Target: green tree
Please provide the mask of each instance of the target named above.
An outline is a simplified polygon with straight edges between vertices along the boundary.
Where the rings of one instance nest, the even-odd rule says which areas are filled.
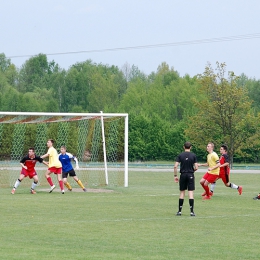
[[[66,109],[65,97],[66,91],[66,85],[65,81],[66,75],[66,71],[63,69],[62,69],[57,65],[54,70],[52,74],[51,73],[50,78],[49,85],[51,90],[52,88],[53,97],[57,103],[58,104],[59,112],[67,112]],[[71,95],[73,93],[70,93],[70,97]]]
[[[4,53],[0,53],[0,70],[1,74],[0,77],[5,76],[6,79],[8,83],[9,84],[14,87],[16,86],[18,78],[18,72],[14,64],[12,64],[10,59],[6,58],[5,54]]]
[[[72,108],[78,110],[81,106],[81,110],[86,111],[93,112],[97,112],[101,110],[109,112],[115,111],[118,107],[121,99],[125,92],[127,86],[126,81],[122,72],[115,66],[109,66],[101,64],[95,64],[90,60],[81,63],[77,63],[71,67],[67,73],[65,80],[66,84],[65,89],[65,93],[69,93],[70,99],[66,104],[70,104],[68,108],[70,112]],[[71,91],[73,91],[73,96],[71,96]],[[76,105],[78,107],[73,107]]]
[[[251,102],[248,96],[247,89],[239,86],[237,83],[239,78],[232,72],[228,72],[228,79],[225,78],[225,63],[217,63],[216,74],[209,63],[206,67],[204,73],[198,76],[199,81],[201,85],[200,91],[204,97],[201,101],[195,100],[194,103],[198,110],[197,114],[189,118],[190,122],[185,132],[186,134],[196,146],[201,148],[206,147],[206,142],[213,141],[218,146],[224,143],[228,145],[232,165],[234,154],[249,145],[248,139],[252,133],[247,127],[248,123],[256,122],[251,110]]]
[[[246,82],[246,86],[248,90],[248,94],[250,98],[253,102],[252,106],[256,112],[260,112],[260,80],[250,79],[249,78]]]
[[[11,65],[11,60],[7,58],[6,57],[4,53],[0,53],[0,71],[5,72]]]
[[[94,86],[94,87],[89,95],[89,108],[91,112],[96,112],[103,111],[107,110],[106,112],[110,112],[108,110],[113,111],[115,111],[119,104],[119,98],[118,94],[120,86],[115,84],[114,84],[112,74],[110,78],[105,78],[100,74],[98,73],[92,76],[92,82]]]
[[[55,63],[54,61],[50,62],[48,62],[47,57],[45,54],[40,54],[31,58],[24,63],[21,68],[19,72],[19,77],[18,90],[23,93],[28,92],[33,92],[35,88],[45,88],[49,89],[49,77],[55,67]]]

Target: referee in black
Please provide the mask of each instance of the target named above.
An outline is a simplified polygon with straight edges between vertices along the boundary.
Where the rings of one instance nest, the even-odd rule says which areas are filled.
[[[178,155],[174,166],[174,180],[177,184],[179,182],[180,195],[179,198],[179,209],[176,215],[181,217],[183,204],[184,202],[185,192],[188,188],[189,201],[190,209],[190,216],[195,216],[194,209],[194,197],[193,192],[195,189],[195,180],[194,173],[198,168],[197,158],[195,154],[191,152],[191,147],[192,147],[190,142],[185,142],[184,147],[185,151]],[[177,173],[178,166],[180,163],[180,181],[179,181]]]

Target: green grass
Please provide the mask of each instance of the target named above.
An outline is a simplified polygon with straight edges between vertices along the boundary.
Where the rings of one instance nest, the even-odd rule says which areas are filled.
[[[196,217],[189,217],[188,197],[184,201],[183,216],[179,217],[175,216],[178,208],[178,185],[173,182],[173,174],[166,172],[143,172],[129,172],[129,188],[115,188],[113,193],[98,193],[68,192],[63,195],[57,192],[49,193],[40,190],[35,196],[28,193],[29,187],[19,187],[14,195],[10,195],[11,188],[0,188],[1,203],[0,226],[1,230],[0,243],[1,259],[28,259],[89,259],[93,260],[100,259],[148,259],[200,259],[260,259],[259,234],[260,201],[255,201],[251,198],[260,191],[260,174],[232,174],[231,178],[234,183],[243,185],[244,189],[242,196],[238,195],[237,191],[226,187],[219,180],[214,195],[210,201],[201,201],[202,187],[198,184],[202,173],[196,173],[195,209]]]

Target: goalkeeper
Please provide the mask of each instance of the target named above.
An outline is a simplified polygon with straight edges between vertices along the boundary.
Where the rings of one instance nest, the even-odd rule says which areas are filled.
[[[79,169],[78,161],[77,158],[70,153],[66,152],[66,148],[65,146],[61,146],[60,150],[59,159],[62,165],[62,174],[63,182],[70,192],[71,190],[72,192],[72,188],[71,186],[67,180],[68,175],[74,179],[77,183],[83,190],[85,193],[86,191],[86,189],[82,183],[81,180],[78,179],[71,163],[71,159],[73,159],[76,163],[76,169]]]

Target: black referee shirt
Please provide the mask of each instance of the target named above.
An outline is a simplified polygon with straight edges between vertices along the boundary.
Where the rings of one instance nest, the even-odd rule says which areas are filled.
[[[177,156],[176,161],[180,163],[180,173],[194,173],[194,164],[197,163],[197,159],[195,154],[191,152],[187,152],[185,151]]]

